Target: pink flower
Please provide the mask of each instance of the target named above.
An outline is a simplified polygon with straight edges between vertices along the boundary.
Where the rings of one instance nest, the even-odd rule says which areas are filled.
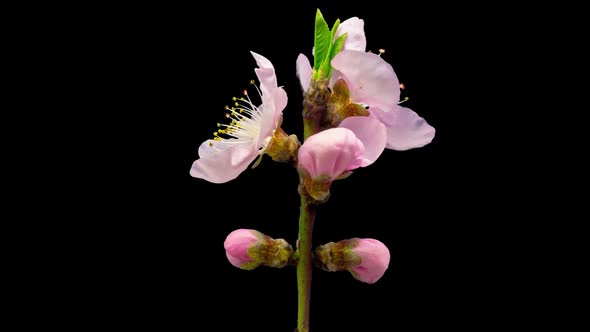
[[[371,164],[378,158],[385,148],[386,136],[385,126],[379,122],[369,117],[350,117],[343,120],[339,127],[325,130],[310,136],[298,150],[298,164],[313,178],[323,177],[329,181],[333,180],[344,172],[367,166]]]
[[[350,89],[351,101],[358,104],[368,105],[371,116],[382,122],[387,127],[387,148],[400,151],[426,146],[431,142],[435,134],[435,129],[416,113],[407,108],[399,106],[400,98],[399,81],[392,67],[378,55],[365,52],[366,43],[363,20],[356,18],[352,18],[343,22],[338,29],[335,37],[348,33],[343,50],[335,56],[331,63],[334,70],[330,83],[330,88],[340,78],[344,79]],[[306,56],[300,53],[296,63],[297,75],[304,91],[308,89],[312,73],[312,68]]]
[[[258,231],[246,229],[238,229],[230,233],[227,237],[224,243],[224,247],[226,251],[226,255],[230,263],[236,267],[242,268],[254,260],[248,253],[249,248],[257,244],[260,240]]]
[[[371,116],[382,122],[387,128],[387,148],[400,151],[426,146],[431,142],[435,134],[435,129],[409,108],[399,106],[400,92],[399,81],[392,67],[378,55],[359,51],[348,50],[340,53],[331,61],[334,70],[347,84],[349,88],[352,102],[368,105]]]
[[[262,102],[259,106],[255,106],[246,93],[246,98],[234,98],[236,107],[226,107],[229,113],[225,115],[232,121],[227,125],[218,123],[219,130],[215,134],[215,138],[203,142],[198,150],[199,158],[194,162],[190,171],[191,176],[203,179],[213,183],[223,183],[234,179],[247,168],[250,163],[263,153],[280,121],[283,110],[287,103],[287,95],[282,87],[278,87],[274,68],[271,62],[261,55],[251,52],[259,68],[255,69],[260,85],[259,90]]]
[[[375,283],[377,281],[383,276],[389,265],[390,259],[390,253],[387,247],[380,241],[373,239],[359,239],[352,251],[360,258],[360,264],[354,267],[349,269],[351,273],[356,279],[369,284]]]

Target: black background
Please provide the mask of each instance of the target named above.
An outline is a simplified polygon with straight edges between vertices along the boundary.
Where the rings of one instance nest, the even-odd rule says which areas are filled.
[[[76,220],[75,226],[64,226],[58,246],[63,249],[55,273],[64,291],[56,293],[71,304],[66,311],[84,326],[178,329],[223,330],[293,331],[297,317],[295,268],[240,270],[228,264],[222,244],[233,229],[251,228],[295,244],[299,204],[296,170],[265,157],[260,166],[225,184],[212,184],[188,175],[200,144],[212,136],[218,122],[224,120],[224,107],[255,78],[252,50],[268,58],[275,66],[279,85],[283,85],[289,97],[282,128],[301,137],[301,90],[295,74],[295,60],[300,52],[311,58],[315,11],[319,6],[330,27],[337,17],[343,20],[355,16],[364,19],[368,50],[386,49],[382,57],[391,64],[406,88],[401,94],[410,98],[405,106],[410,107],[437,129],[433,142],[424,148],[401,152],[386,150],[376,163],[333,185],[331,199],[319,208],[313,238],[314,245],[355,237],[377,238],[388,246],[391,253],[391,265],[383,278],[373,285],[361,284],[346,272],[329,273],[314,269],[312,289],[311,331],[416,330],[430,328],[470,329],[476,326],[491,326],[507,314],[501,310],[490,311],[492,295],[502,287],[502,275],[488,245],[495,226],[480,217],[490,218],[498,211],[477,208],[484,202],[492,175],[476,168],[483,163],[493,167],[497,160],[473,135],[481,120],[463,121],[473,105],[470,95],[478,86],[466,77],[480,67],[464,61],[480,50],[467,37],[466,20],[478,20],[477,14],[464,19],[449,5],[425,8],[407,3],[392,3],[393,10],[384,9],[380,1],[364,1],[351,6],[329,1],[287,1],[277,2],[212,3],[207,7],[150,6],[101,8],[78,18],[80,26],[90,27],[75,38],[84,47],[78,50],[81,74],[90,83],[79,97],[92,115],[75,129],[92,138],[75,148],[88,159],[76,158],[70,168],[78,181],[72,188],[68,216]],[[64,313],[51,318],[61,323]]]

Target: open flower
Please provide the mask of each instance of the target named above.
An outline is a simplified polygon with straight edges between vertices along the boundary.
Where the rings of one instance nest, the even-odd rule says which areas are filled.
[[[408,108],[399,106],[400,102],[400,86],[399,81],[392,67],[379,55],[365,52],[366,43],[363,20],[355,17],[345,21],[338,28],[335,38],[347,32],[347,38],[341,52],[335,56],[331,63],[334,70],[330,83],[330,89],[340,78],[345,81],[350,91],[350,102],[367,106],[371,116],[382,122],[387,127],[387,148],[400,151],[425,146],[431,142],[435,134],[435,129],[417,114]],[[300,53],[296,63],[297,75],[304,91],[308,90],[312,74],[312,68],[306,56]]]
[[[262,102],[259,106],[255,106],[245,91],[245,98],[234,98],[235,107],[226,107],[227,112],[226,117],[230,119],[230,124],[218,124],[219,129],[214,135],[215,137],[202,143],[198,150],[199,158],[193,164],[190,171],[191,176],[204,179],[213,183],[223,183],[234,179],[247,168],[250,163],[263,153],[279,123],[284,109],[287,103],[287,95],[282,87],[278,87],[274,68],[271,62],[261,55],[251,52],[259,68],[255,69],[260,85],[259,91]]]
[[[400,151],[421,147],[431,142],[435,134],[435,129],[417,114],[408,108],[399,106],[400,92],[400,86],[399,81],[392,67],[378,55],[359,51],[348,50],[340,53],[331,61],[334,69],[347,84],[349,88],[351,101],[357,103],[367,105],[371,115],[383,123],[387,128],[387,148]]]

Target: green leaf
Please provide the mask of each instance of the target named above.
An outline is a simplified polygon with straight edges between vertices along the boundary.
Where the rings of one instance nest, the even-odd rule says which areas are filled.
[[[333,27],[331,31],[331,39],[330,37],[331,42],[334,41],[335,34],[340,24],[340,19],[337,19],[335,22]]]
[[[320,71],[320,67],[329,56],[331,44],[332,44],[330,31],[326,22],[318,8],[316,15],[315,24],[315,33],[314,56],[314,79],[318,79],[321,75]]]
[[[330,54],[328,58],[327,59],[327,67],[326,69],[327,77],[330,77],[332,73],[333,69],[331,65],[331,60],[342,50],[345,40],[347,36],[347,32],[335,40],[334,43],[330,49]]]

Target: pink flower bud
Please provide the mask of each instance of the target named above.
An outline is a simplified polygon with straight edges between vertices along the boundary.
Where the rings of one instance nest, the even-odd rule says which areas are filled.
[[[238,229],[230,233],[227,237],[224,243],[224,247],[226,251],[226,255],[230,263],[236,267],[243,269],[250,270],[258,266],[258,264],[248,264],[253,262],[253,258],[248,254],[248,249],[255,245],[263,239],[263,235],[259,232],[255,230],[245,229]]]
[[[331,242],[317,247],[314,251],[314,261],[317,266],[326,271],[334,272],[347,270],[358,280],[371,284],[380,279],[388,268],[390,257],[389,251],[385,245],[379,241],[374,239],[368,239],[352,238],[354,239],[343,240],[335,243]]]
[[[387,247],[380,241],[373,239],[359,239],[352,251],[360,257],[360,264],[353,268],[349,269],[351,273],[356,279],[370,284],[374,283],[382,277],[389,266],[390,258],[390,253]]]
[[[309,137],[299,149],[298,154],[299,166],[306,170],[311,177],[328,177],[331,181],[345,171],[356,169],[361,166],[362,162],[361,158],[365,150],[363,143],[356,137],[353,131],[345,128],[333,128],[318,133]]]
[[[281,268],[292,262],[293,250],[291,246],[283,239],[274,239],[255,230],[249,229],[238,229],[229,234],[224,243],[227,258],[231,264],[241,269],[247,270],[251,270],[261,265],[277,268]]]

